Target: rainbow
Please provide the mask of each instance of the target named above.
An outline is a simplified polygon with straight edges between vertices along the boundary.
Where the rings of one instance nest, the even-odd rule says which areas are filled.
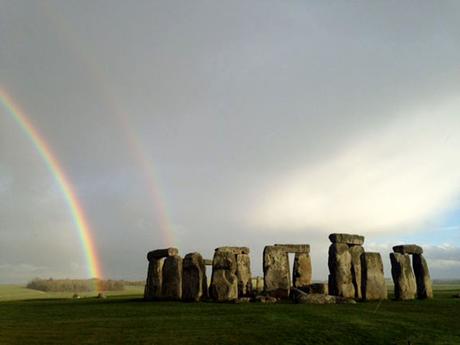
[[[74,222],[78,230],[80,239],[83,247],[87,263],[88,271],[90,278],[102,278],[100,264],[95,247],[94,241],[91,236],[91,230],[82,207],[78,199],[75,191],[59,162],[52,150],[38,130],[30,120],[4,89],[0,85],[0,102],[6,110],[23,130],[45,162],[49,170],[57,182],[64,196],[71,213]]]

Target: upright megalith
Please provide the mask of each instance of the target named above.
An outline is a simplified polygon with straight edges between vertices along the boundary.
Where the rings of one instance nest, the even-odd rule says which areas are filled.
[[[311,284],[312,276],[312,268],[310,254],[307,252],[296,252],[294,257],[293,274],[293,286],[296,288],[305,288]]]
[[[363,246],[364,240],[364,236],[352,234],[340,233],[329,234],[329,238],[332,243],[329,248],[329,256],[328,263],[330,272],[329,279],[329,292],[333,295],[340,296],[346,298],[351,298],[362,299],[362,268],[361,257],[364,252]]]
[[[391,270],[392,276],[394,283],[394,288],[395,298],[401,300],[407,300],[414,299],[416,294],[416,283],[414,274],[411,266],[410,257],[408,254],[394,253],[390,253],[391,266]]]
[[[265,246],[263,254],[263,262],[264,284],[264,289],[266,293],[273,297],[280,298],[288,298],[290,293],[290,288],[291,284],[290,275],[288,253],[280,246]]]
[[[388,294],[385,282],[383,264],[382,259],[380,253],[376,253],[366,252],[361,255],[362,266],[362,298],[365,300],[382,300],[387,299]]]
[[[364,248],[359,245],[354,245],[348,248],[351,255],[351,265],[352,281],[355,291],[355,299],[363,299],[362,286],[362,257],[364,253]]]
[[[168,300],[180,300],[182,297],[182,280],[183,262],[182,258],[178,254],[173,256],[168,256],[164,261],[163,267],[162,282],[162,298]]]
[[[178,255],[178,249],[171,247],[164,249],[159,249],[148,252],[147,256],[147,260],[149,261],[146,283],[144,291],[144,298],[148,300],[154,300],[161,299],[163,294],[163,272],[164,258],[166,257]]]
[[[329,248],[329,255],[328,264],[330,273],[329,278],[329,292],[330,294],[347,298],[355,298],[355,291],[352,274],[352,258],[347,244],[343,243],[332,243]]]
[[[182,289],[182,299],[185,301],[194,301],[196,302],[207,298],[208,295],[206,271],[205,263],[200,253],[189,253],[184,257],[183,262]]]
[[[233,301],[241,297],[249,296],[252,292],[252,287],[249,252],[249,248],[245,247],[220,247],[215,250],[213,261],[213,267],[210,290],[211,298],[219,302]]]
[[[431,280],[429,271],[427,263],[423,255],[421,254],[413,254],[413,265],[414,273],[416,278],[417,292],[417,297],[420,299],[433,298],[432,282]]]

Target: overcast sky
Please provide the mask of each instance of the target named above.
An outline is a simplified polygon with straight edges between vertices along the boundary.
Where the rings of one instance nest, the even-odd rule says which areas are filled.
[[[314,279],[327,279],[327,235],[332,232],[350,232],[366,235],[365,249],[381,251],[388,276],[389,253],[393,244],[416,243],[424,247],[433,278],[460,278],[460,2],[454,1],[112,1],[54,1],[0,0],[0,85],[15,99],[55,152],[76,191],[89,220],[105,277],[143,280],[147,270],[146,251],[174,244],[183,255],[194,250],[211,259],[214,248],[223,245],[249,245],[254,275],[261,274],[261,256],[264,245],[282,242],[311,243]],[[88,270],[78,233],[59,185],[27,136],[4,107],[0,107],[0,282],[24,282],[34,277],[87,277]]]

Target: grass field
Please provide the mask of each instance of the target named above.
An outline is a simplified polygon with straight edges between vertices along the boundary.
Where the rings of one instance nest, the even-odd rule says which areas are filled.
[[[393,301],[337,305],[297,305],[286,303],[272,305],[258,304],[236,304],[153,302],[143,302],[139,291],[125,291],[126,295],[110,296],[106,299],[84,298],[76,300],[56,295],[44,296],[13,286],[0,287],[0,295],[12,299],[14,294],[19,298],[34,298],[25,300],[0,301],[0,344],[200,344],[435,344],[460,344],[460,299],[451,298],[453,294],[460,292],[460,285],[444,286],[435,290],[436,296],[435,300],[399,302]]]

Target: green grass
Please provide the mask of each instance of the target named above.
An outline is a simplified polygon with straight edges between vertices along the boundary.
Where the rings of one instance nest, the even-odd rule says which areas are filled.
[[[433,300],[401,302],[387,301],[380,303],[360,303],[353,305],[297,305],[286,303],[272,305],[256,304],[177,303],[173,302],[143,302],[140,295],[111,296],[106,299],[84,298],[77,300],[66,298],[58,298],[6,301],[0,302],[0,344],[211,344],[410,344],[460,344],[460,300],[450,297],[460,291],[460,285],[435,291],[437,297]],[[17,296],[27,296],[26,292],[19,292]]]

